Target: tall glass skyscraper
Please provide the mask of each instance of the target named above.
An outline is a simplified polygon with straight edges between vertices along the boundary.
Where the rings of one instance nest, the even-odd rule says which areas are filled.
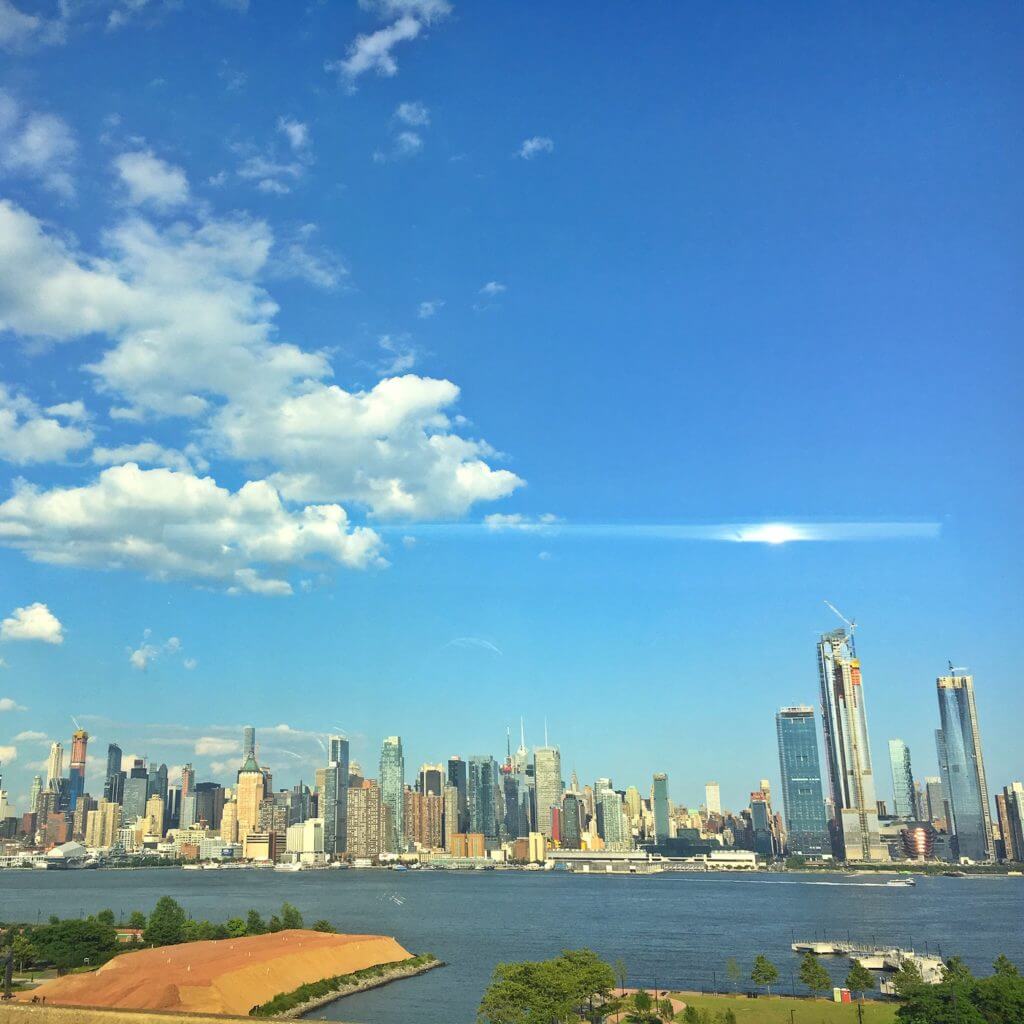
[[[349,767],[349,741],[342,736],[330,736],[328,744],[328,762],[324,775],[323,806],[317,809],[324,822],[324,850],[329,855],[343,854],[347,848],[347,818]]]
[[[457,820],[450,822],[448,826],[450,833],[464,833],[469,831],[468,800],[468,783],[466,762],[456,755],[448,760],[448,784],[457,790]]]
[[[125,775],[122,769],[122,751],[119,745],[111,742],[108,746],[107,761],[103,795],[104,799],[111,803],[121,804],[123,800]]]
[[[560,753],[557,747],[544,746],[536,748],[534,755],[534,781],[536,797],[536,830],[551,839],[551,807],[561,807],[563,791],[561,773]]]
[[[384,849],[393,852],[400,852],[405,850],[404,819],[404,756],[400,736],[386,737],[382,746],[379,774],[382,804],[389,819],[389,833],[385,838]]]
[[[915,792],[909,746],[901,739],[895,738],[888,741],[890,763],[892,775],[894,802],[894,817],[911,821],[917,817],[915,805]]]
[[[498,783],[498,764],[491,755],[474,755],[469,758],[468,767],[468,776],[467,799],[470,823],[470,832],[479,833],[492,838],[498,836],[496,805],[496,795]]]
[[[852,861],[886,861],[890,858],[880,835],[860,664],[856,654],[852,630],[838,629],[821,635],[817,648],[826,756],[834,811],[833,848],[838,859]]]
[[[787,834],[788,852],[807,857],[818,858],[832,853],[823,798],[817,736],[813,708],[801,705],[780,709],[776,716],[779,756]]]
[[[652,797],[654,818],[655,838],[658,844],[669,838],[669,814],[668,777],[666,773],[655,773],[653,777]]]
[[[955,836],[959,856],[981,861],[991,859],[994,855],[988,793],[972,676],[956,674],[937,678],[937,689],[941,726],[936,738],[946,799],[951,817],[950,827]]]

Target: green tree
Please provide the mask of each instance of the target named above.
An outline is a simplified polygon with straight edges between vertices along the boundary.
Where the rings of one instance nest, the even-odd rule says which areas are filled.
[[[282,927],[287,930],[303,929],[304,925],[304,921],[301,913],[295,906],[285,901],[282,905],[280,916]]]
[[[727,1008],[724,1013],[723,1018],[723,1024],[737,1024],[737,1019],[735,1013],[731,1008]]]
[[[831,977],[815,955],[808,950],[802,958],[799,973],[800,981],[814,993],[827,992],[832,986]]]
[[[267,933],[267,926],[258,911],[253,908],[248,911],[246,922],[246,935],[257,935]]]
[[[670,1022],[675,1018],[675,1012],[672,1003],[670,999],[663,999],[658,1004],[657,1011],[658,1015],[662,1021]]]
[[[38,956],[37,950],[30,936],[24,933],[18,933],[13,937],[12,946],[14,961],[18,966],[20,970],[24,970],[25,966],[34,963]]]
[[[140,911],[133,911],[129,918],[129,927],[136,929],[144,929],[146,925],[147,921],[145,914]]]
[[[859,962],[855,960],[845,980],[846,987],[852,991],[859,994],[862,1000],[867,991],[873,991],[875,987],[875,976]]]
[[[683,1015],[683,1020],[688,1024],[699,1024],[700,1020],[700,1015],[696,1007],[688,1004],[685,1009]]]
[[[996,975],[1004,976],[1019,977],[1019,972],[1017,968],[1004,954],[1000,954],[993,964],[993,968]]]
[[[280,932],[283,928],[281,919],[275,914],[270,917],[267,926],[267,931],[274,933]]]
[[[96,918],[99,922],[110,926],[114,926],[116,922],[115,916],[112,910],[108,909],[104,909],[97,913]]]
[[[899,970],[893,975],[893,988],[901,998],[906,998],[923,985],[922,973],[914,960],[906,959],[901,964]]]
[[[771,985],[777,982],[779,975],[778,969],[764,954],[757,954],[751,974],[751,979],[755,984],[765,986],[770,997],[771,991]]]
[[[314,931],[330,933],[334,933],[336,930],[334,926],[326,919],[319,919],[314,923],[313,928]]]
[[[736,991],[743,977],[742,969],[735,957],[729,957],[726,966],[726,973],[734,992]]]
[[[117,948],[117,938],[115,929],[94,919],[71,919],[43,926],[34,930],[32,934],[32,943],[37,952],[39,961],[53,964],[61,974],[72,968],[82,966],[87,962],[93,963]]]
[[[234,938],[244,937],[247,933],[247,924],[245,920],[241,918],[236,917],[230,919],[224,924],[227,932],[227,937]]]
[[[955,955],[946,961],[943,970],[943,980],[947,980],[963,982],[969,982],[974,980],[974,976],[961,958]]]
[[[633,1001],[636,1011],[643,1015],[649,1015],[653,1006],[653,1000],[650,994],[645,990],[640,990],[635,993],[633,997]]]
[[[187,919],[184,909],[171,896],[163,896],[158,901],[146,924],[143,934],[144,941],[155,946],[178,944],[185,940],[185,924]]]

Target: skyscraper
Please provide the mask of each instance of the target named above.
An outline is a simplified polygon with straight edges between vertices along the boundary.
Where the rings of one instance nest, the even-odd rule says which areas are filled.
[[[444,766],[440,764],[423,764],[420,769],[417,781],[417,792],[423,795],[441,796],[444,777]]]
[[[880,837],[860,663],[856,655],[853,633],[841,628],[821,635],[817,648],[826,756],[834,811],[833,843],[836,856],[842,861],[884,861],[889,859],[887,849]]]
[[[380,784],[382,804],[388,817],[388,833],[383,844],[384,850],[391,852],[401,852],[405,850],[404,820],[404,787],[405,783],[404,760],[401,738],[397,736],[390,736],[383,741],[380,762],[379,780]]]
[[[256,752],[256,731],[254,726],[245,726],[243,731],[242,758],[243,762],[251,755],[255,760]]]
[[[574,792],[567,792],[563,798],[561,822],[561,844],[564,849],[579,849],[581,839],[581,805],[579,796]]]
[[[469,758],[467,797],[471,833],[480,833],[487,837],[494,837],[498,836],[495,798],[497,793],[498,777],[497,763],[491,755],[474,755]]]
[[[601,810],[602,837],[608,850],[621,852],[630,850],[632,844],[626,820],[622,810],[622,802],[618,793],[613,789],[606,787],[595,795]]]
[[[552,807],[561,807],[563,791],[561,773],[560,753],[558,747],[545,746],[536,748],[534,755],[534,781],[536,793],[536,830],[551,839],[551,816],[550,812]]]
[[[50,789],[56,789],[56,780],[62,777],[63,767],[63,747],[58,741],[51,744],[47,765],[46,787]]]
[[[119,804],[123,801],[125,774],[122,770],[122,751],[119,745],[111,742],[108,747],[106,770],[104,784],[103,797],[108,803]]]
[[[1003,788],[1002,793],[996,798],[1000,813],[1000,823],[1008,860],[1019,862],[1024,861],[1024,783],[1016,781]]]
[[[458,817],[447,823],[446,828],[451,834],[469,832],[467,792],[467,763],[457,756],[452,756],[448,761],[448,783],[457,791],[457,803]]]
[[[652,798],[655,832],[655,838],[658,844],[669,838],[669,814],[668,777],[666,773],[655,773],[653,777]]]
[[[896,738],[888,741],[890,763],[892,775],[894,800],[894,817],[910,821],[916,818],[915,805],[915,792],[909,747],[902,739]]]
[[[937,689],[941,726],[938,741],[945,793],[951,816],[951,829],[955,836],[959,856],[981,861],[991,859],[994,855],[989,801],[972,676],[953,674],[937,678]]]
[[[243,748],[245,755],[237,776],[235,795],[237,828],[239,841],[244,842],[249,834],[258,831],[260,806],[266,794],[266,778],[255,757],[255,728],[246,726],[243,733]]]
[[[721,815],[721,810],[720,787],[717,781],[712,781],[705,784],[705,804],[707,811],[711,814]]]
[[[821,774],[813,707],[800,705],[783,708],[776,715],[777,734],[788,847],[789,853],[817,859],[831,852],[821,784]]]
[[[69,795],[69,809],[73,812],[77,806],[78,799],[85,791],[86,752],[89,735],[85,730],[77,729],[72,736],[72,749],[69,776],[70,780]]]
[[[348,831],[347,826],[349,775],[349,741],[342,736],[329,736],[328,763],[324,777],[324,787],[321,795],[322,803],[318,810],[323,822],[324,848],[329,857],[343,854],[347,848]]]
[[[29,812],[36,812],[38,809],[39,798],[43,788],[41,776],[37,775],[33,777],[30,791],[29,802]]]

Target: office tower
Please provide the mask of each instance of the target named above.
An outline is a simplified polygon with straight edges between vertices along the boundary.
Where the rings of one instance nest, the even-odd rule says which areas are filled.
[[[772,814],[768,795],[762,788],[752,792],[750,798],[750,806],[751,826],[753,833],[754,851],[766,859],[770,859],[776,854],[772,824]]]
[[[776,715],[776,722],[784,809],[789,853],[818,859],[831,852],[821,781],[821,773],[813,708],[803,705],[782,708]]]
[[[926,813],[925,820],[932,822],[940,821],[945,819],[945,800],[941,777],[924,777],[924,798]]]
[[[150,763],[148,770],[147,797],[157,795],[166,802],[168,787],[168,769],[166,764],[157,765]]]
[[[630,785],[625,792],[624,801],[631,824],[637,825],[642,821],[643,813],[643,800],[636,786]]]
[[[655,773],[653,777],[652,798],[655,837],[656,843],[661,843],[669,838],[669,814],[668,777],[666,773]]]
[[[385,826],[385,812],[383,807],[380,786],[369,780],[364,780],[361,786],[348,790],[347,805],[347,836],[346,843],[348,855],[353,858],[377,858],[383,851],[383,841]]]
[[[417,781],[417,792],[426,795],[441,796],[444,779],[444,766],[439,764],[423,764],[420,769]]]
[[[70,809],[73,813],[77,806],[78,799],[85,790],[85,780],[86,754],[89,735],[85,730],[77,729],[72,735],[72,748],[69,775],[69,782]]]
[[[401,738],[397,736],[390,736],[383,741],[380,762],[379,778],[382,803],[388,816],[387,828],[383,848],[390,852],[403,852],[406,847],[404,832],[404,788],[405,784],[404,757]]]
[[[349,772],[349,741],[342,736],[330,736],[328,754],[329,759],[324,778],[323,800],[318,809],[318,816],[324,821],[324,850],[330,856],[337,856],[345,853],[347,845],[347,827]]]
[[[243,728],[242,757],[243,762],[247,760],[250,756],[256,761],[256,731],[254,726],[247,726]]]
[[[108,746],[106,769],[104,780],[103,799],[111,803],[122,803],[123,797],[125,774],[122,770],[122,751],[119,745],[111,742]]]
[[[469,827],[468,802],[468,779],[466,762],[457,756],[451,756],[448,761],[448,783],[456,789],[458,796],[458,820],[452,822],[452,832],[468,833]]]
[[[239,841],[243,842],[248,835],[258,831],[260,805],[266,794],[266,778],[255,758],[255,748],[254,729],[247,727],[245,733],[246,756],[238,772],[235,794],[237,828]]]
[[[459,796],[458,788],[449,783],[444,786],[442,797],[443,801],[443,817],[442,822],[444,847],[448,848],[450,836],[461,831],[460,823]]]
[[[821,635],[817,648],[826,756],[834,815],[833,843],[838,859],[851,861],[883,861],[889,859],[887,849],[880,837],[860,663],[856,655],[853,632],[841,628]]]
[[[498,780],[497,764],[491,755],[474,755],[469,758],[467,776],[467,799],[471,833],[478,833],[492,839],[498,835],[496,805],[495,799]]]
[[[894,800],[893,805],[895,817],[906,820],[913,820],[915,815],[914,785],[909,747],[902,739],[896,738],[888,741],[890,763],[892,775]]]
[[[213,782],[194,783],[187,799],[194,805],[194,816],[193,823],[205,823],[205,827],[212,830],[218,829],[221,823],[225,801],[225,790],[220,784]],[[186,823],[182,822],[183,828]]]
[[[1000,816],[1000,824],[1006,849],[1006,860],[1024,862],[1024,783],[1014,781],[1008,786],[1004,787],[1002,793],[996,797]]]
[[[534,753],[534,782],[536,793],[536,830],[548,838],[552,838],[550,808],[561,806],[563,791],[562,787],[560,753],[557,747],[543,746],[536,749]]]
[[[717,781],[712,781],[705,784],[705,805],[709,814],[721,815],[721,810],[720,787]]]
[[[180,784],[181,799],[183,800],[191,793],[195,783],[195,774],[194,769],[191,763],[187,763],[182,767],[181,774],[181,786]]]
[[[56,780],[62,777],[63,767],[63,747],[58,741],[51,744],[47,765],[46,787],[50,789],[56,789]]]
[[[122,824],[127,825],[133,825],[139,818],[143,817],[148,796],[148,773],[143,759],[135,759],[134,763],[124,784],[124,794],[122,816]]]
[[[571,791],[564,794],[562,806],[561,825],[561,846],[566,849],[579,849],[581,844],[581,802],[578,794]]]
[[[597,796],[601,814],[603,831],[601,836],[604,840],[606,849],[610,851],[628,851],[632,846],[630,833],[622,809],[622,802],[618,793],[609,788],[604,788]]]
[[[154,794],[147,799],[144,817],[146,825],[144,834],[163,837],[164,833],[165,809],[165,803],[161,796]]]
[[[232,800],[224,803],[221,819],[220,830],[220,837],[224,843],[236,843],[239,838],[238,815],[238,804]]]
[[[923,822],[928,820],[927,813],[927,800],[924,786],[920,780],[914,780],[914,820]]]
[[[500,775],[503,799],[503,813],[500,834],[503,839],[512,840],[529,834],[529,795],[525,788],[525,776],[515,772],[511,762],[500,768]]]
[[[994,855],[988,793],[972,676],[952,674],[937,678],[937,691],[941,721],[940,767],[944,766],[945,794],[951,814],[951,830],[955,836],[959,856],[978,861],[990,860]]]
[[[34,814],[38,809],[39,799],[43,788],[41,776],[37,775],[33,777],[29,798],[29,812]]]

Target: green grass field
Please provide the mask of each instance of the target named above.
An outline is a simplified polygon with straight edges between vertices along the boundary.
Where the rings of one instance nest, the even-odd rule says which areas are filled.
[[[858,1017],[856,1004],[838,1004],[821,999],[814,1000],[785,997],[759,997],[753,1000],[744,997],[707,995],[689,992],[681,992],[672,994],[700,1011],[706,1009],[713,1017],[731,1007],[736,1016],[737,1024],[792,1024],[833,1024],[857,1024]],[[863,1024],[890,1024],[895,1021],[896,1005],[868,1000],[863,1004]]]

